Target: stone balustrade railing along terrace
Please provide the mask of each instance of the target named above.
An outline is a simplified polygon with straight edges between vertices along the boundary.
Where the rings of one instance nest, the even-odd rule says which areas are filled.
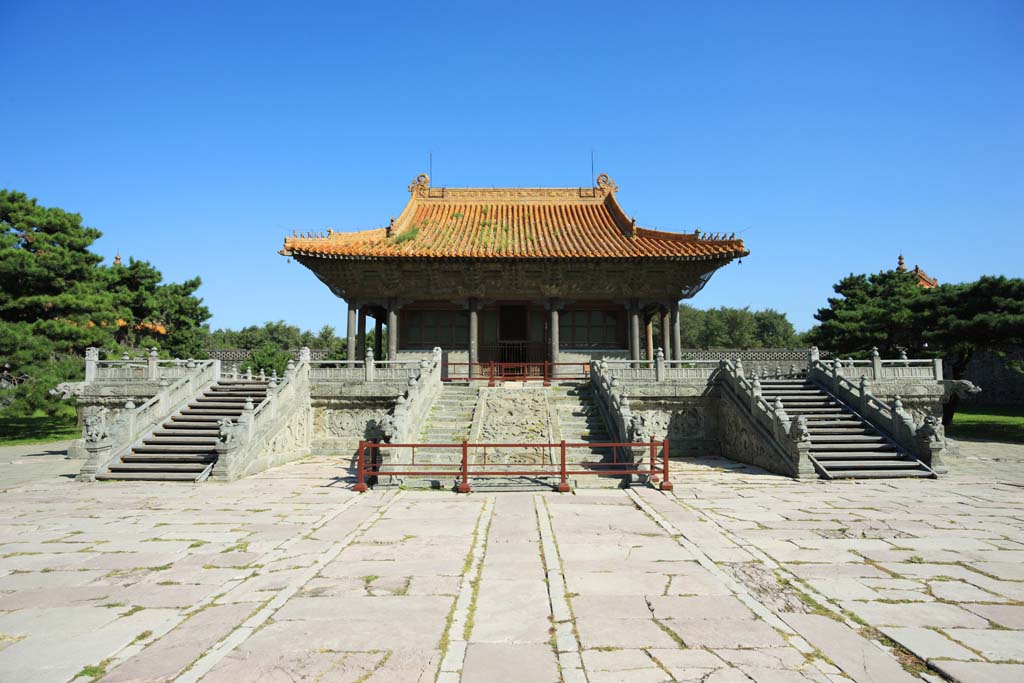
[[[301,349],[298,363],[289,360],[283,378],[278,378],[275,370],[267,380],[266,397],[257,405],[247,401],[238,420],[221,420],[217,448],[218,457],[213,469],[213,476],[220,479],[234,479],[309,454],[313,437],[312,414],[310,396],[310,361],[308,349]],[[245,377],[251,379],[251,371]]]

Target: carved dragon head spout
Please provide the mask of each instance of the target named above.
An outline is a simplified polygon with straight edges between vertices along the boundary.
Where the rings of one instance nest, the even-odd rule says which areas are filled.
[[[82,382],[72,382],[70,383],[61,383],[48,391],[49,395],[57,397],[61,400],[66,400],[73,396],[82,396],[86,383]]]

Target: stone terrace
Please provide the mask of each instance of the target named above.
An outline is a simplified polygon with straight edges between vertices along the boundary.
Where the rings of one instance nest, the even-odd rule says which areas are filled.
[[[0,681],[205,681],[537,682],[675,681],[736,682],[957,680],[995,682],[1024,679],[1024,447],[962,444],[967,457],[950,459],[950,477],[928,481],[799,482],[721,460],[681,463],[673,496],[649,489],[580,491],[577,495],[506,493],[459,496],[445,492],[382,491],[353,495],[335,459],[309,458],[236,482],[193,485],[138,483],[84,485],[55,475],[47,464],[34,482],[12,462],[4,467],[0,533]]]

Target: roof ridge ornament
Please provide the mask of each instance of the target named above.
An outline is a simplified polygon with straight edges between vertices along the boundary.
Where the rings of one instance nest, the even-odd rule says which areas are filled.
[[[421,173],[414,179],[413,183],[408,186],[408,191],[418,197],[425,198],[428,196],[430,185],[430,180],[429,175],[425,173]]]
[[[617,192],[618,188],[617,186],[607,173],[600,173],[596,178],[597,188],[605,194],[609,194]]]

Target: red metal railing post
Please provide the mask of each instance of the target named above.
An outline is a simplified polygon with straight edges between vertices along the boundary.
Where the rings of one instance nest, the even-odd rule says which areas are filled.
[[[493,360],[489,362],[489,386],[491,387],[495,386],[495,371],[494,362]]]
[[[365,441],[360,440],[358,449],[357,468],[357,482],[353,489],[356,492],[362,493],[368,490],[367,486],[364,479],[364,457]]]
[[[650,480],[652,484],[656,484],[659,482],[659,478],[657,469],[657,456],[656,452],[657,446],[656,442],[652,439],[650,443],[649,451],[650,469]]]
[[[549,365],[549,361],[544,361],[544,368],[543,372],[544,378],[544,387],[550,386]],[[553,367],[552,372],[553,374]]]
[[[471,488],[468,482],[468,447],[467,440],[463,438],[462,445],[462,480],[458,487],[458,493],[469,493]]]
[[[674,488],[672,484],[669,480],[669,443],[667,439],[662,442],[663,446],[663,479],[660,485],[660,490],[665,491],[670,491]]]
[[[560,443],[560,482],[557,487],[557,491],[561,493],[571,492],[571,488],[567,482],[566,447],[566,442],[563,438]]]

